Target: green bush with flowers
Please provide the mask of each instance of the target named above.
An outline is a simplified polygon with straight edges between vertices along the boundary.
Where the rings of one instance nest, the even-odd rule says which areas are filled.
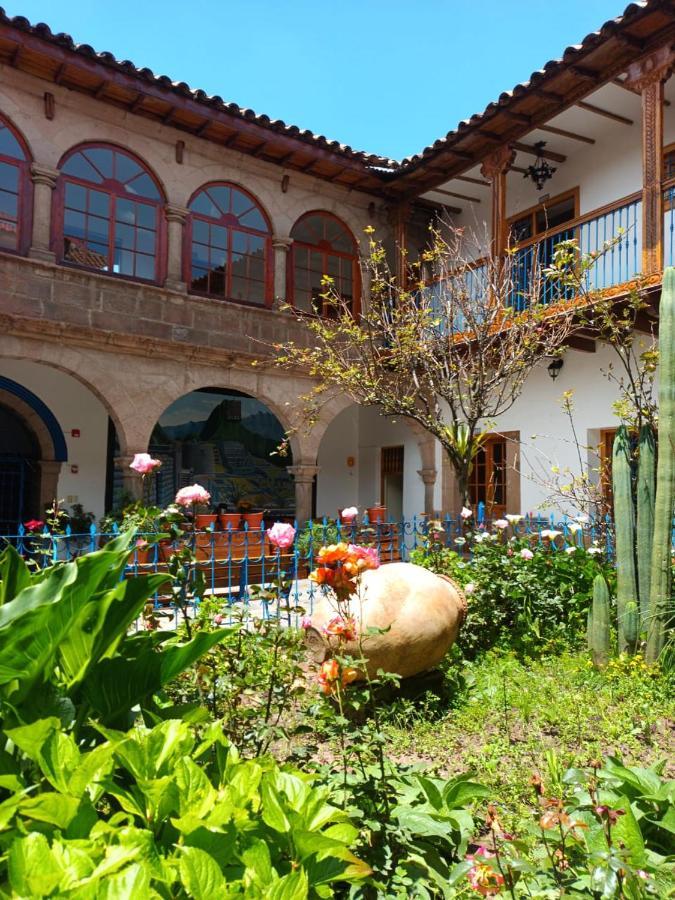
[[[468,616],[458,641],[466,656],[471,657],[494,646],[508,647],[523,655],[534,656],[579,644],[585,635],[587,613],[592,597],[594,577],[602,572],[611,584],[614,574],[599,546],[584,547],[581,542],[564,544],[561,533],[549,530],[530,535],[520,533],[515,523],[500,520],[492,528],[469,530],[454,541],[456,550],[445,546],[445,536],[439,524],[434,528],[432,523],[423,545],[412,552],[411,562],[455,579],[463,588],[467,597]]]

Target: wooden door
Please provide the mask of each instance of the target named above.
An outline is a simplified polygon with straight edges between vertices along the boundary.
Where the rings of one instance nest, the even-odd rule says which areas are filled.
[[[486,515],[491,518],[503,517],[507,510],[507,442],[505,437],[496,435],[487,439],[476,456],[470,479],[470,493],[472,504],[475,508],[481,502],[485,504]]]

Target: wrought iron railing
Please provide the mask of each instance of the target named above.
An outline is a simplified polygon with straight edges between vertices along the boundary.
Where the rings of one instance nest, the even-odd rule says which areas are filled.
[[[466,532],[478,529],[486,533],[495,530],[481,503],[475,523],[469,523],[460,516],[447,515],[433,520],[423,517],[394,521],[362,522],[351,525],[324,519],[297,530],[293,545],[282,552],[270,545],[265,524],[256,530],[224,531],[207,530],[186,534],[177,541],[139,532],[126,569],[127,575],[168,571],[171,558],[188,541],[196,558],[192,570],[203,574],[207,586],[205,596],[218,598],[234,612],[238,608],[263,617],[284,613],[297,623],[305,612],[310,615],[317,588],[308,579],[320,547],[339,541],[376,546],[382,564],[410,560],[411,552],[426,542],[432,527],[435,542],[470,558],[475,542],[465,540]],[[613,532],[610,520],[590,521],[581,525],[574,519],[528,515],[510,525],[506,534],[528,539],[532,546],[543,545],[547,529],[560,533],[549,545],[555,553],[572,546],[596,547],[611,559],[613,552]],[[61,534],[27,532],[21,527],[17,535],[3,537],[25,558],[40,568],[68,561],[99,548],[118,535],[118,528],[102,534],[93,526],[87,533],[75,534],[67,530]],[[256,586],[271,586],[279,583],[283,585],[281,602],[276,604],[255,600]],[[169,595],[156,597],[156,605],[176,614]]]

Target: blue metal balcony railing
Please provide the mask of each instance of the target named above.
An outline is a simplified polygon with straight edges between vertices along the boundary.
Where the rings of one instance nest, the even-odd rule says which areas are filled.
[[[671,266],[675,264],[675,184],[667,187],[664,191],[663,201],[664,203],[664,231],[663,246],[664,266]]]
[[[525,308],[535,265],[538,264],[541,275],[541,302],[550,303],[573,298],[573,288],[560,286],[543,276],[543,270],[552,263],[557,245],[566,240],[576,240],[582,256],[598,253],[598,259],[586,275],[585,290],[603,290],[631,281],[641,272],[642,224],[641,212],[642,202],[639,195],[634,195],[611,206],[568,222],[562,230],[545,235],[515,250],[515,260],[513,276],[514,287],[510,303],[518,312]],[[610,248],[603,251],[605,243],[614,241]]]

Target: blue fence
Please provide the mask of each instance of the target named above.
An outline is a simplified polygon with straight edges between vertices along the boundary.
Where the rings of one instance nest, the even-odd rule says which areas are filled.
[[[486,516],[483,506],[479,505],[476,522],[463,520],[461,516],[445,516],[440,519],[422,517],[398,521],[361,522],[349,524],[324,519],[297,530],[293,546],[281,551],[271,545],[267,536],[265,523],[258,529],[188,532],[177,541],[139,532],[127,569],[128,575],[168,571],[171,558],[188,541],[196,557],[192,573],[202,572],[206,583],[205,597],[218,598],[234,612],[238,605],[261,603],[254,611],[263,617],[283,614],[298,621],[304,613],[310,614],[317,589],[307,578],[315,565],[317,552],[324,545],[343,541],[376,547],[382,563],[409,561],[412,550],[427,543],[432,530],[434,542],[469,557],[475,546],[475,540],[467,540],[468,531],[486,536],[501,530]],[[613,557],[613,529],[609,520],[579,523],[574,519],[526,515],[516,522],[512,520],[503,531],[506,538],[514,535],[528,540],[532,547],[543,545],[549,531],[557,532],[548,543],[556,553],[573,546],[595,547],[609,558]],[[86,534],[73,534],[67,528],[64,534],[26,533],[22,527],[17,535],[5,536],[4,540],[14,545],[20,554],[39,568],[70,560],[99,548],[119,534],[118,529],[102,534],[93,526]],[[268,601],[256,601],[257,587],[268,587],[283,584],[282,597],[272,608]],[[174,609],[170,596],[157,595],[155,602],[157,608]]]

